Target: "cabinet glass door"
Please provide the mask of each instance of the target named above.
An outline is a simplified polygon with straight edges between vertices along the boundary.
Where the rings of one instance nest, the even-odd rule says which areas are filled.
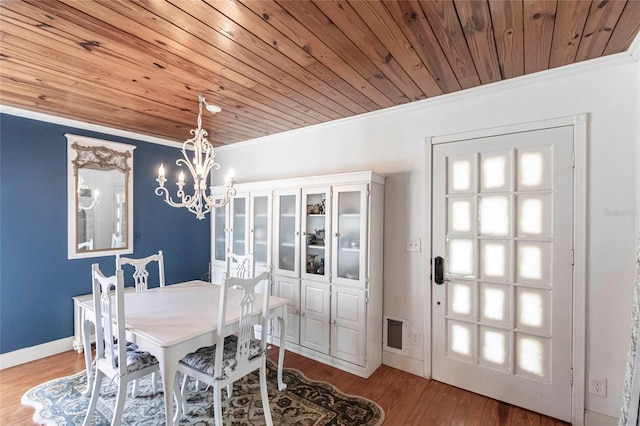
[[[321,188],[303,189],[302,198],[302,223],[303,237],[301,247],[301,260],[303,263],[301,266],[301,273],[304,278],[320,281],[327,282],[330,271],[330,236],[331,234],[330,223],[331,200],[329,187]]]
[[[247,196],[238,195],[232,200],[231,215],[232,224],[231,231],[231,250],[234,254],[243,255],[247,254],[247,233],[248,227],[247,214]]]
[[[299,213],[300,209],[300,190],[278,191],[276,198],[276,235],[277,239],[276,248],[276,273],[284,276],[299,277],[299,268],[300,250],[299,246],[300,236],[300,217]]]
[[[213,264],[220,266],[225,266],[227,247],[227,233],[228,229],[227,224],[227,206],[214,209],[214,221],[213,225],[214,229],[213,231],[214,235],[213,252]],[[220,199],[216,199],[215,202],[220,202]]]
[[[250,251],[253,255],[254,259],[254,270],[256,274],[260,271],[268,270],[271,258],[270,254],[271,228],[271,193],[251,193],[252,206],[251,227],[251,242],[252,246]]]
[[[348,185],[350,186],[334,187],[333,192],[333,223],[334,229],[333,240],[334,244],[332,270],[333,268],[333,282],[351,285],[366,285],[365,267],[367,240],[366,227],[367,209],[367,185]]]

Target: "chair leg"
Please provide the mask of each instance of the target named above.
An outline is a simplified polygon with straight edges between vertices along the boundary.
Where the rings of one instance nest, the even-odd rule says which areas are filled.
[[[134,398],[137,396],[138,392],[138,379],[135,379],[133,382],[131,394],[131,397]]]
[[[120,425],[124,407],[124,404],[126,399],[127,381],[119,379],[118,382],[118,387],[116,397],[116,404],[114,408],[114,411],[111,424],[114,425]]]
[[[186,374],[184,374],[180,390],[181,399],[182,403],[182,409],[183,413],[187,414],[188,412],[188,406],[186,398],[186,392],[189,380],[189,376]],[[177,387],[179,373],[177,371],[176,373],[176,377],[175,381]]]
[[[216,426],[223,426],[222,411],[222,406],[221,389],[219,385],[214,385],[214,418]]]
[[[102,381],[103,376],[103,372],[96,368],[96,372],[95,377],[93,381],[93,387],[90,401],[84,421],[82,426],[90,426],[93,422],[93,418],[98,399],[100,395],[100,389]]]
[[[180,372],[176,371],[174,383],[174,397],[176,401],[176,411],[174,420],[176,424],[178,423],[183,414],[188,414],[188,408],[186,400],[186,391],[187,375],[185,375],[181,386],[180,381]]]
[[[157,392],[157,386],[159,382],[159,377],[158,373],[154,373],[156,372],[152,373],[152,391],[154,396]]]
[[[111,425],[120,425],[123,412],[124,408],[124,403],[126,399],[127,387],[128,382],[124,380],[118,379],[116,397],[116,401],[112,418]]]
[[[231,384],[228,384],[226,388],[227,388],[227,398],[231,398],[233,393],[233,383],[229,383]]]
[[[273,424],[270,408],[268,396],[267,386],[266,371],[266,357],[263,357],[262,364],[259,371],[260,379],[260,385],[261,393],[263,408],[266,424],[268,426],[272,426]]]

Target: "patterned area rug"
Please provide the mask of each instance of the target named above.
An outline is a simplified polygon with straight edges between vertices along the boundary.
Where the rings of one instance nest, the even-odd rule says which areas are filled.
[[[357,396],[345,395],[330,384],[310,380],[297,370],[283,369],[283,380],[288,386],[282,393],[277,390],[276,368],[268,361],[268,392],[274,425],[302,425],[307,426],[334,425],[351,425],[374,426],[381,425],[384,420],[384,410],[374,402]],[[90,399],[82,395],[86,388],[86,374],[81,372],[74,375],[53,380],[32,388],[23,395],[22,404],[35,407],[34,421],[47,425],[81,425]],[[259,388],[259,379],[256,373],[235,383],[232,398],[228,399],[223,390],[223,410],[224,424],[236,426],[253,425],[264,425],[264,420]],[[139,384],[139,395],[135,398],[130,397],[131,383],[125,405],[122,424],[142,426],[155,426],[164,424],[164,404],[161,391],[152,396],[150,376],[146,376]],[[181,419],[180,425],[214,425],[212,389],[196,391],[192,381],[186,396],[189,403],[189,413]],[[115,403],[115,386],[104,378],[95,418],[95,425],[109,425]]]

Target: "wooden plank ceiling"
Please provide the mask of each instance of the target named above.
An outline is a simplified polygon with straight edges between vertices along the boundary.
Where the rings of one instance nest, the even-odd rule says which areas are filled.
[[[488,0],[394,1],[148,0],[2,0],[0,4],[0,104],[183,142],[196,125],[198,107],[197,92],[202,92],[208,102],[221,106],[222,112],[214,116],[205,111],[202,120],[211,142],[217,146],[356,115],[590,59],[626,51],[640,29],[640,1],[636,0]]]

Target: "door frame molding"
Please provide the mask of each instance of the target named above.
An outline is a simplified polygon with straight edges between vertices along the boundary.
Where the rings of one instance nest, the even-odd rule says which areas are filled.
[[[537,121],[438,136],[425,137],[425,199],[429,208],[425,208],[425,236],[429,244],[425,244],[426,268],[425,280],[429,288],[425,293],[423,324],[424,359],[423,376],[432,378],[432,284],[431,280],[432,268],[432,215],[433,197],[432,193],[433,171],[432,157],[434,145],[465,140],[559,127],[573,126],[574,143],[573,222],[573,241],[574,255],[573,278],[572,355],[573,381],[572,386],[572,425],[584,425],[585,403],[586,349],[586,299],[587,277],[586,270],[587,254],[587,235],[586,228],[588,219],[587,202],[587,188],[588,182],[587,173],[588,157],[587,136],[588,114],[582,113],[569,116]]]

